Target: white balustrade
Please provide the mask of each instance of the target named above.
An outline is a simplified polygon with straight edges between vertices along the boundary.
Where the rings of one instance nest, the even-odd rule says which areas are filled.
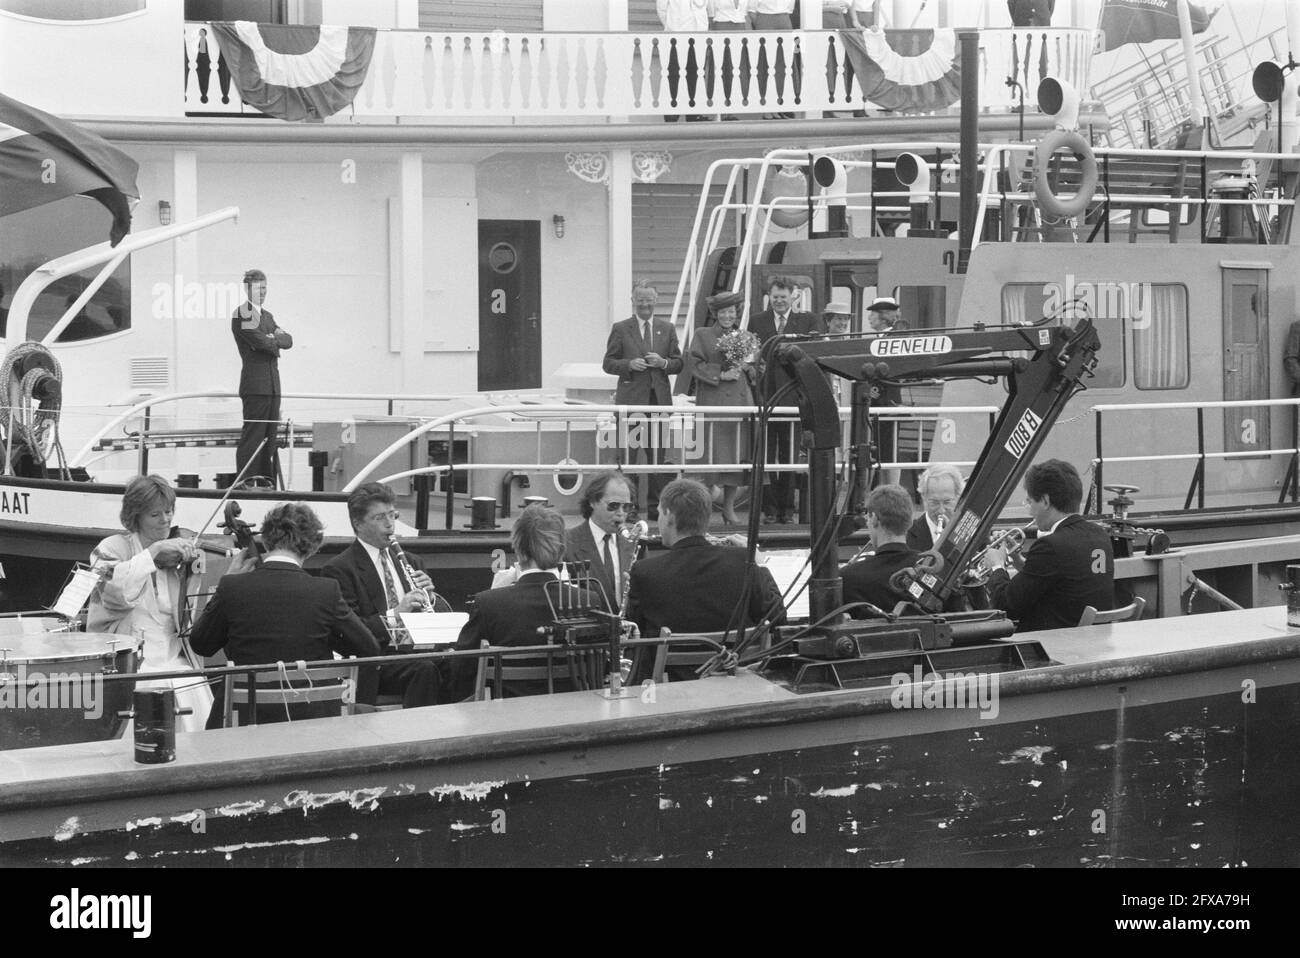
[[[442,30],[379,30],[369,73],[351,108],[330,120],[349,123],[355,118],[412,117],[453,122],[468,117],[494,117],[522,123],[535,116],[596,120],[684,115],[802,113],[869,108],[864,102],[837,31],[670,33],[485,33]],[[1003,112],[1018,104],[1017,93],[1004,82],[1014,72],[1032,109],[1039,75],[1058,75],[1086,91],[1093,32],[1075,29],[983,31],[980,37],[980,107]],[[217,43],[206,23],[186,23],[185,110],[195,114],[251,114],[228,79],[220,75]]]

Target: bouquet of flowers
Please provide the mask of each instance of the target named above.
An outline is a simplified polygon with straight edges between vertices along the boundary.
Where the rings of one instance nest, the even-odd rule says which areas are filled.
[[[738,368],[748,362],[752,362],[761,344],[756,334],[750,331],[734,330],[720,337],[718,341],[718,348],[723,357],[723,370]]]

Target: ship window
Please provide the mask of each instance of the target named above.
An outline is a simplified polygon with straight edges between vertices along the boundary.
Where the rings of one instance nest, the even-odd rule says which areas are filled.
[[[1084,314],[1092,318],[1101,342],[1101,349],[1097,355],[1098,363],[1093,377],[1085,382],[1089,389],[1119,388],[1125,384],[1126,356],[1125,318],[1132,314],[1113,297],[1097,291],[1098,285],[1077,284],[1070,297],[1066,298],[1057,284],[1007,284],[1002,289],[1002,320],[1005,325],[1060,325],[1063,319],[1069,324]],[[1029,353],[1019,354],[1029,358]]]
[[[6,324],[13,297],[20,284],[45,261],[103,242],[108,233],[110,216],[104,208],[78,195],[0,218],[0,249],[12,251],[12,257],[0,261],[0,335],[7,336]],[[131,265],[128,257],[110,275],[58,337],[58,343],[92,340],[131,328]],[[33,303],[27,318],[26,339],[40,341],[100,271],[98,266],[85,272],[59,279],[47,285]]]
[[[1182,389],[1189,385],[1189,336],[1186,286],[1163,284],[1143,284],[1142,309],[1135,315],[1133,325],[1135,383],[1139,389]]]

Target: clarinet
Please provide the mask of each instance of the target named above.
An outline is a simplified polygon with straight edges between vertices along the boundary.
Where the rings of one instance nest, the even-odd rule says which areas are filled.
[[[624,526],[620,528],[619,535],[629,541],[633,547],[632,559],[628,562],[627,568],[622,570],[622,586],[619,607],[619,618],[625,618],[627,610],[627,606],[630,594],[630,574],[638,558],[638,547],[641,540],[647,536],[649,529],[648,523],[643,520],[640,520],[630,528]]]
[[[397,561],[409,583],[414,587],[415,579],[415,570],[411,565],[395,534],[394,533],[389,548],[393,556]],[[424,608],[431,611],[435,605],[428,589],[421,589],[424,599]]]

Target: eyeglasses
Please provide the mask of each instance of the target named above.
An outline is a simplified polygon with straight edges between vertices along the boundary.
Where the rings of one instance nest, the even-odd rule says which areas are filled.
[[[609,501],[605,503],[606,510],[611,513],[620,511],[624,512],[628,512],[632,511],[634,504],[630,502]]]
[[[957,500],[954,498],[948,498],[940,499],[927,497],[923,500],[926,506],[932,508],[938,508],[945,507],[950,508],[956,505]]]
[[[395,522],[400,518],[400,512],[396,510],[390,510],[371,514],[366,517],[366,521],[379,521],[385,519],[390,519]]]

